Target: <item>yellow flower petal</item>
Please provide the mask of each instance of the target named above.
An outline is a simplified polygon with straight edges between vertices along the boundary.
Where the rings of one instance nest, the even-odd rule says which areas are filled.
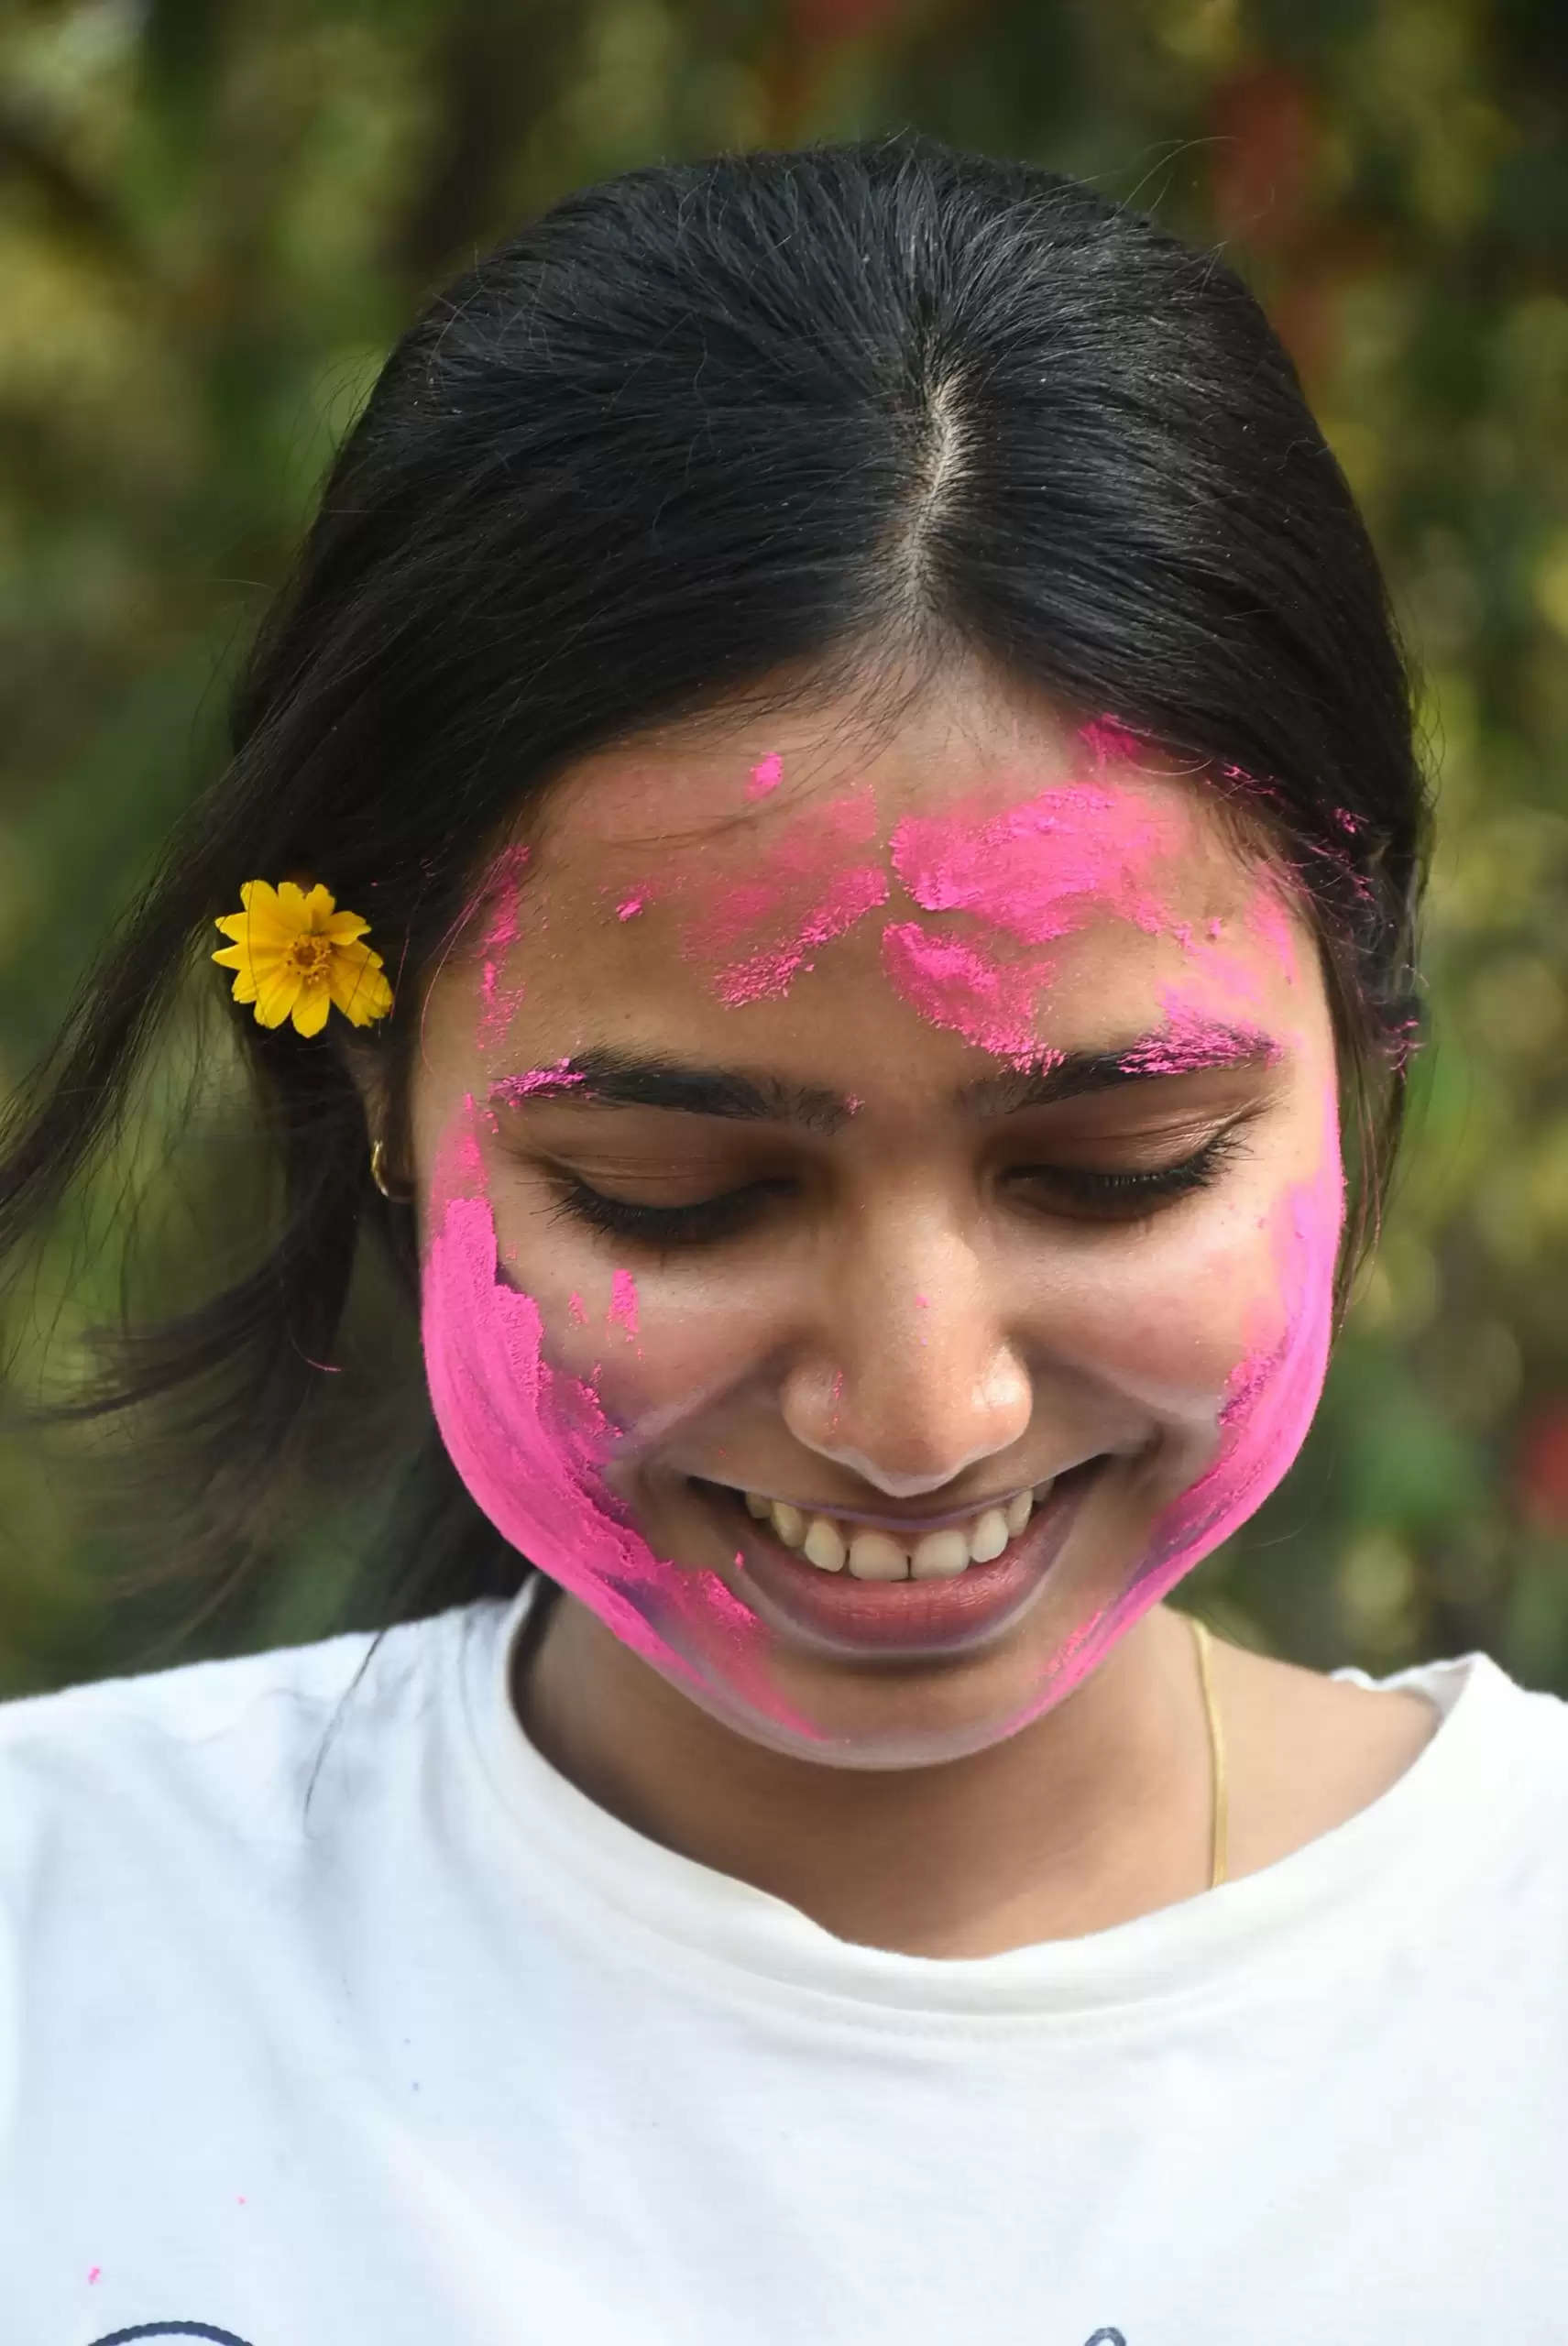
[[[303,897],[306,923],[313,932],[318,934],[327,933],[329,923],[334,912],[335,899],[323,884],[317,882]]]
[[[367,933],[370,925],[366,919],[350,912],[339,912],[333,915],[320,933],[324,934],[335,944],[347,945]]]
[[[379,957],[358,946],[351,946],[334,952],[329,980],[333,1002],[355,1025],[365,1025],[388,1014],[392,1006],[392,992],[380,970]]]
[[[297,970],[285,961],[262,980],[257,999],[256,1014],[260,1024],[268,1027],[279,1026],[288,1020],[302,988],[302,981]]]
[[[295,935],[309,930],[310,922],[305,893],[295,882],[284,880],[276,892],[280,915]]]
[[[331,996],[325,985],[301,987],[292,1010],[294,1028],[302,1036],[311,1036],[320,1032],[326,1021],[331,1006]]]

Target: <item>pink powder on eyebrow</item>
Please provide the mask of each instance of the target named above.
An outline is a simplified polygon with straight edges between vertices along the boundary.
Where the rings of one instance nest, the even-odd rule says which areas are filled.
[[[905,817],[894,828],[891,848],[894,869],[906,892],[925,911],[969,911],[1027,943],[1042,943],[1067,936],[1098,915],[1113,914],[1156,936],[1169,928],[1168,908],[1146,883],[1151,866],[1178,858],[1186,840],[1185,812],[1089,784],[1074,784],[1048,790],[1001,812],[987,813],[971,805],[940,817]]]
[[[783,774],[783,761],[780,753],[774,752],[764,757],[751,769],[746,794],[751,800],[759,800],[767,796],[779,786]]]
[[[1268,1064],[1276,1063],[1281,1055],[1279,1044],[1260,1030],[1236,1022],[1220,1022],[1190,1004],[1177,989],[1161,988],[1164,1020],[1162,1032],[1121,1055],[1121,1064],[1127,1071],[1148,1076],[1180,1073],[1241,1063],[1257,1054]]]
[[[638,1291],[633,1275],[625,1269],[615,1268],[611,1277],[611,1293],[608,1317],[609,1324],[621,1326],[631,1337],[638,1333]]]
[[[521,1100],[538,1094],[567,1091],[581,1085],[585,1080],[583,1074],[573,1069],[570,1059],[564,1058],[555,1062],[506,1077],[491,1087],[490,1097],[506,1104],[514,1104]]]
[[[1054,1056],[1042,1051],[1035,1034],[1036,1000],[1050,976],[1050,963],[1035,960],[1012,965],[994,961],[960,937],[929,934],[917,923],[889,923],[882,934],[882,963],[890,983],[920,1016],[1003,1059],[1035,1062]]]

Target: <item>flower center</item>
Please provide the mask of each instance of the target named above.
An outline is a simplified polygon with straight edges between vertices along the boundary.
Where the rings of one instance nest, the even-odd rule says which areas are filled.
[[[307,933],[295,937],[290,948],[290,958],[306,983],[325,981],[329,974],[332,948],[330,939],[314,934]]]

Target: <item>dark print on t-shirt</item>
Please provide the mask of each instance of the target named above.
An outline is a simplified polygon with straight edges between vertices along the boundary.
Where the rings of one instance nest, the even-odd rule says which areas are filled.
[[[247,2342],[228,2330],[193,2320],[147,2323],[117,2330],[91,2342],[91,2346],[130,2346],[130,2341],[180,2338],[192,2338],[211,2341],[211,2346],[247,2346]],[[1106,2327],[1095,2330],[1084,2346],[1127,2346],[1123,2332],[1113,2328]]]
[[[149,2322],[116,2330],[91,2342],[91,2346],[130,2346],[130,2341],[190,2338],[210,2341],[212,2346],[248,2346],[248,2342],[229,2330],[194,2320],[172,2320]]]

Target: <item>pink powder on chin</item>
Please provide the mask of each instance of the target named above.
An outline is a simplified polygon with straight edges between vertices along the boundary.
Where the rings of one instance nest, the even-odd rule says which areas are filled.
[[[783,761],[780,753],[774,752],[764,757],[751,769],[746,794],[750,799],[758,800],[765,797],[777,788],[783,777]]]
[[[1047,1062],[1054,1055],[1042,1051],[1036,1036],[1036,1002],[1050,975],[1050,963],[1037,959],[1012,965],[992,960],[962,938],[928,933],[917,923],[889,923],[882,934],[882,962],[887,980],[919,1015],[1000,1058],[1015,1062]]]
[[[624,1269],[617,1268],[612,1271],[611,1294],[608,1316],[609,1324],[623,1327],[629,1335],[635,1336],[638,1332],[638,1294],[633,1274]]]

